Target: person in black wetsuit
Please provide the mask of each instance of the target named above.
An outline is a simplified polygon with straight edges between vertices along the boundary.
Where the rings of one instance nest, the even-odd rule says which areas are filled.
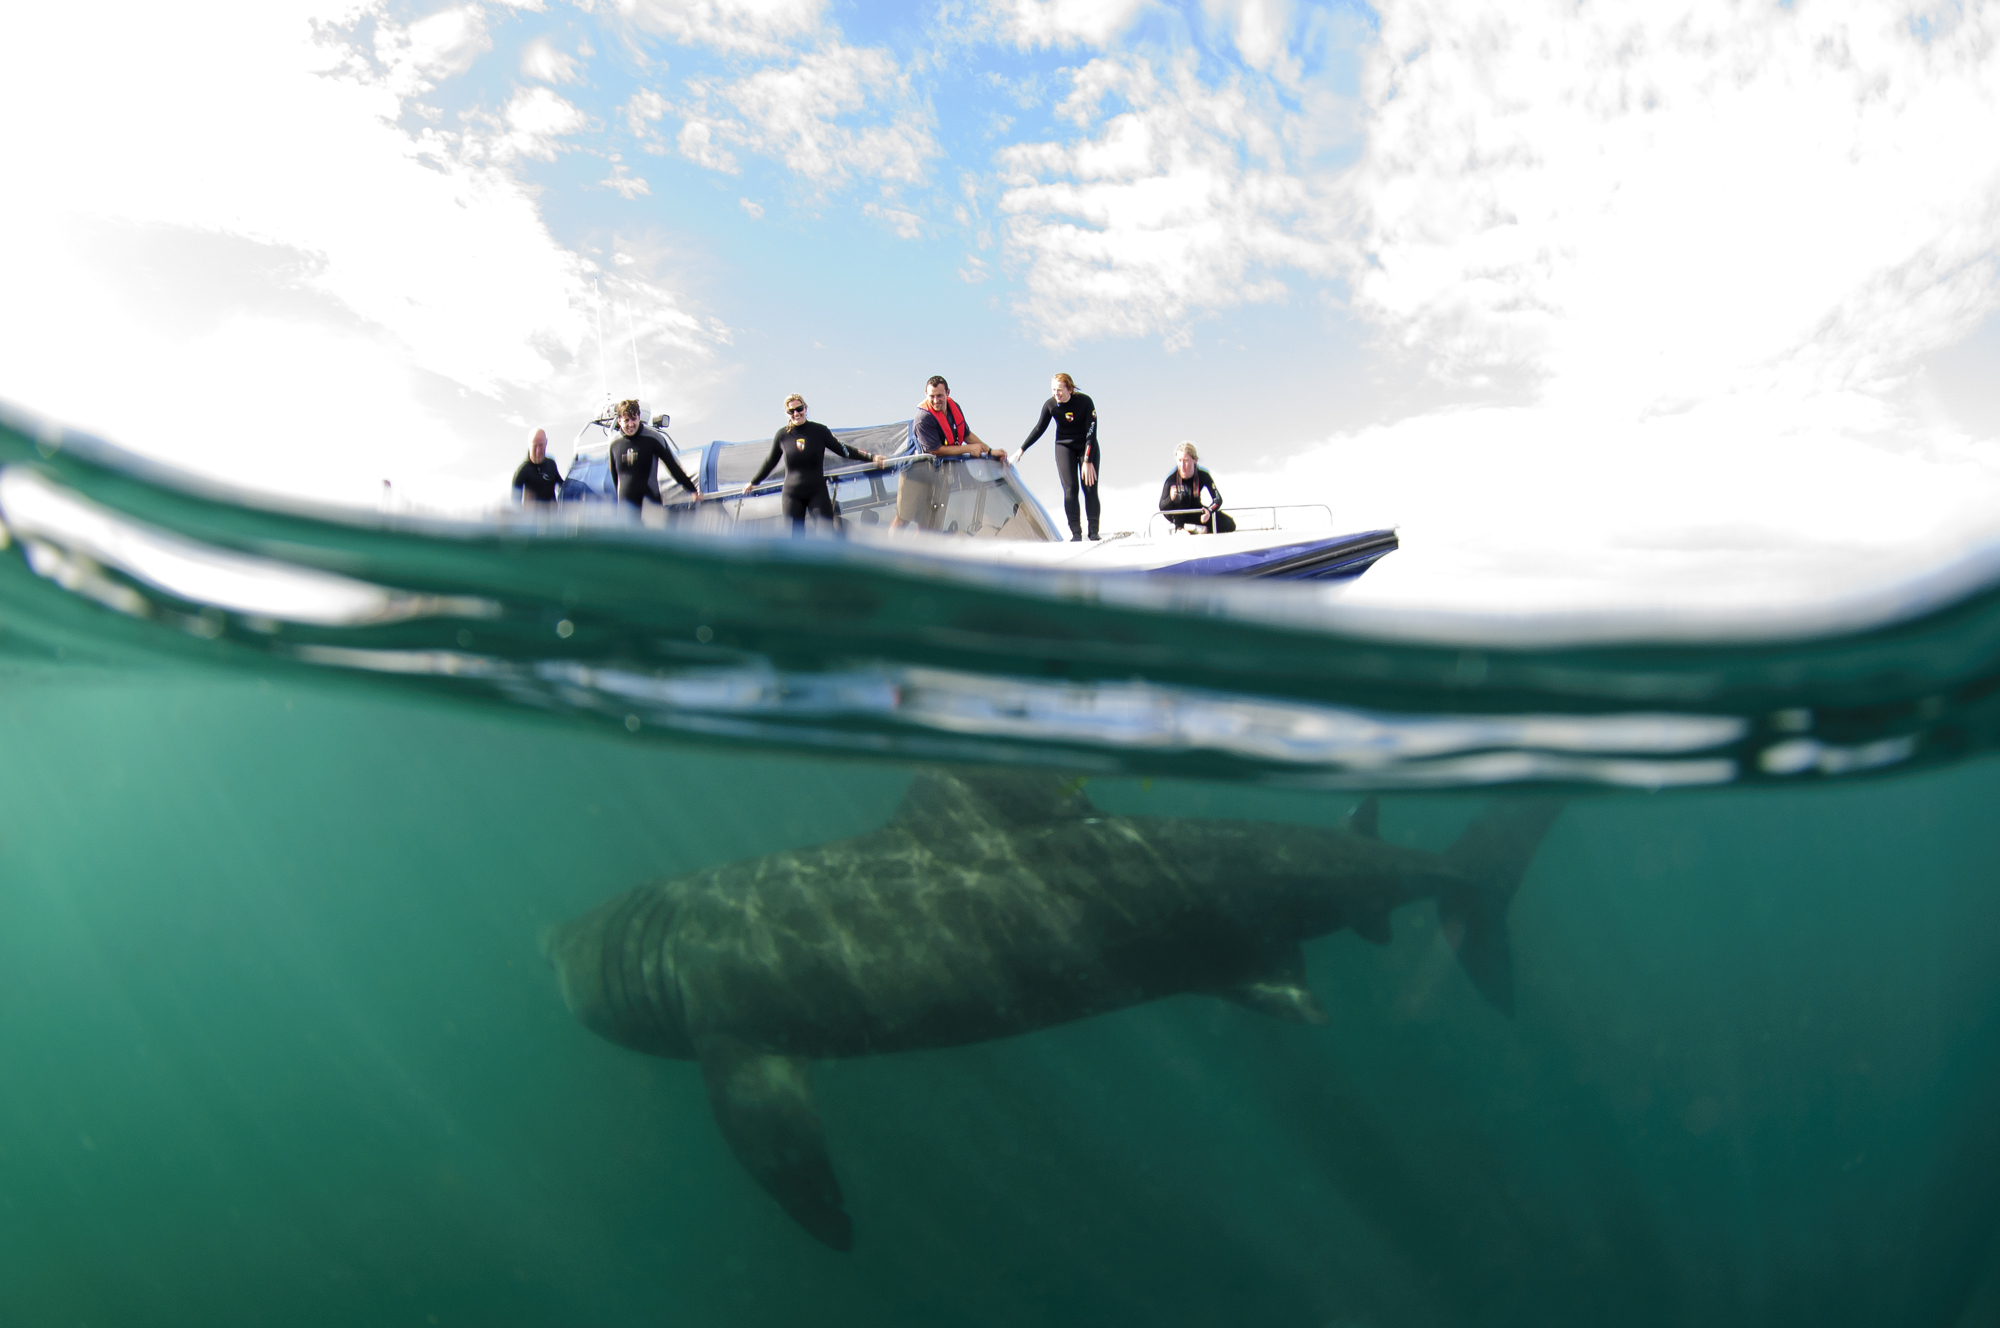
[[[781,507],[784,517],[792,524],[794,536],[804,534],[805,514],[811,510],[830,523],[834,520],[832,501],[824,475],[825,454],[830,451],[854,461],[872,461],[878,470],[885,465],[883,456],[858,450],[838,440],[826,426],[806,419],[807,405],[802,397],[793,393],[784,403],[789,423],[778,430],[773,439],[771,450],[761,467],[741,491],[746,495],[767,477],[783,457],[786,469],[781,494]]]
[[[1098,442],[1097,417],[1091,397],[1075,390],[1073,378],[1067,373],[1057,373],[1051,383],[1053,396],[1043,405],[1038,421],[1020,449],[1021,456],[1042,436],[1052,421],[1056,424],[1057,468],[1064,495],[1064,508],[1073,540],[1083,540],[1084,532],[1079,517],[1079,490],[1081,486],[1083,514],[1088,518],[1088,539],[1098,540],[1100,512],[1098,479],[1101,456]]]
[[[635,398],[619,402],[616,415],[620,436],[614,436],[609,453],[610,465],[618,499],[638,510],[646,500],[663,505],[656,467],[663,461],[674,480],[691,493],[699,494],[698,486],[685,472],[674,455],[671,447],[659,432],[642,422],[639,403]]]
[[[546,454],[547,441],[545,431],[538,428],[532,436],[527,458],[517,470],[512,478],[511,489],[517,505],[529,502],[544,504],[556,502],[562,483],[561,471]]]
[[[1190,533],[1228,533],[1236,529],[1233,519],[1219,510],[1223,499],[1211,475],[1198,465],[1198,451],[1192,442],[1183,442],[1178,445],[1176,467],[1164,481],[1159,501],[1159,510],[1168,513],[1177,531],[1191,527]],[[1210,496],[1207,502],[1202,501],[1201,494],[1205,488]]]

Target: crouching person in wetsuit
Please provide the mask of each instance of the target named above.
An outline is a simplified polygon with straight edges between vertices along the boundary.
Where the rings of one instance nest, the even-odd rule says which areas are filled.
[[[511,486],[516,505],[528,503],[551,504],[557,502],[562,483],[561,471],[546,454],[547,440],[545,430],[537,428],[532,435],[527,458],[514,474]]]
[[[773,471],[782,456],[786,470],[780,497],[783,516],[792,524],[794,536],[803,534],[805,513],[812,510],[829,523],[835,521],[832,502],[824,474],[824,458],[829,451],[854,461],[873,461],[878,470],[885,464],[882,456],[857,450],[838,440],[826,426],[806,419],[807,405],[799,394],[791,394],[784,403],[789,422],[775,433],[769,456],[741,492],[747,495]]]
[[[618,499],[638,511],[647,500],[663,506],[657,471],[658,464],[663,462],[672,478],[690,493],[698,494],[698,486],[683,470],[666,440],[658,431],[642,422],[639,403],[636,399],[627,399],[618,403],[616,415],[620,436],[614,437],[609,452],[610,465]]]
[[[1054,421],[1058,475],[1064,494],[1064,508],[1073,542],[1085,539],[1079,511],[1079,487],[1081,491],[1083,513],[1088,519],[1088,539],[1099,539],[1100,502],[1097,488],[1101,456],[1098,443],[1097,418],[1092,398],[1076,390],[1073,378],[1067,373],[1057,373],[1052,380],[1052,396],[1043,406],[1038,421],[1019,450],[1022,457]]]
[[[890,523],[892,532],[912,525],[931,530],[937,529],[940,510],[948,491],[937,458],[966,455],[991,456],[1006,464],[1005,450],[991,448],[970,431],[956,402],[951,398],[948,383],[941,375],[927,379],[927,390],[914,422],[915,450],[931,460],[914,460],[905,466],[899,478],[895,519]]]
[[[1178,445],[1176,467],[1165,480],[1159,501],[1159,510],[1168,514],[1176,529],[1196,533],[1227,533],[1235,530],[1235,521],[1220,510],[1222,496],[1211,475],[1198,465],[1198,451],[1192,442],[1183,442]],[[1201,497],[1204,488],[1210,496],[1205,503]]]

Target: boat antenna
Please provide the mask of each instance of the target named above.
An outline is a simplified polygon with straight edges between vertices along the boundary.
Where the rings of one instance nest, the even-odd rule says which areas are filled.
[[[600,355],[600,376],[603,408],[608,409],[611,401],[608,389],[608,374],[606,363],[602,321],[603,304],[601,286],[601,282],[596,282],[595,286],[597,295],[596,321]]]
[[[643,383],[642,379],[631,305],[628,300],[627,310],[628,322],[628,330],[634,363],[636,398],[644,402]]]

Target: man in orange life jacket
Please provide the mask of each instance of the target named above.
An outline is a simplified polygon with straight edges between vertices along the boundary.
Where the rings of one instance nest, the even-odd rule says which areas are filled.
[[[970,431],[944,377],[935,375],[927,380],[927,390],[915,420],[915,449],[934,458],[969,455],[994,457],[1004,465],[1008,457],[1004,450],[991,448]],[[914,524],[924,529],[936,529],[940,512],[948,491],[942,470],[935,461],[917,460],[905,465],[899,478],[895,519],[890,523],[892,532]]]

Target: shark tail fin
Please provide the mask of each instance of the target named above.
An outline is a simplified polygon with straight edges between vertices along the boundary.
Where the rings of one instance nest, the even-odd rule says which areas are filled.
[[[1506,926],[1506,912],[1541,842],[1563,805],[1561,798],[1530,798],[1500,802],[1478,815],[1446,853],[1447,862],[1467,880],[1465,885],[1439,896],[1439,921],[1473,987],[1495,1008],[1511,1015],[1514,1002],[1513,961]]]

